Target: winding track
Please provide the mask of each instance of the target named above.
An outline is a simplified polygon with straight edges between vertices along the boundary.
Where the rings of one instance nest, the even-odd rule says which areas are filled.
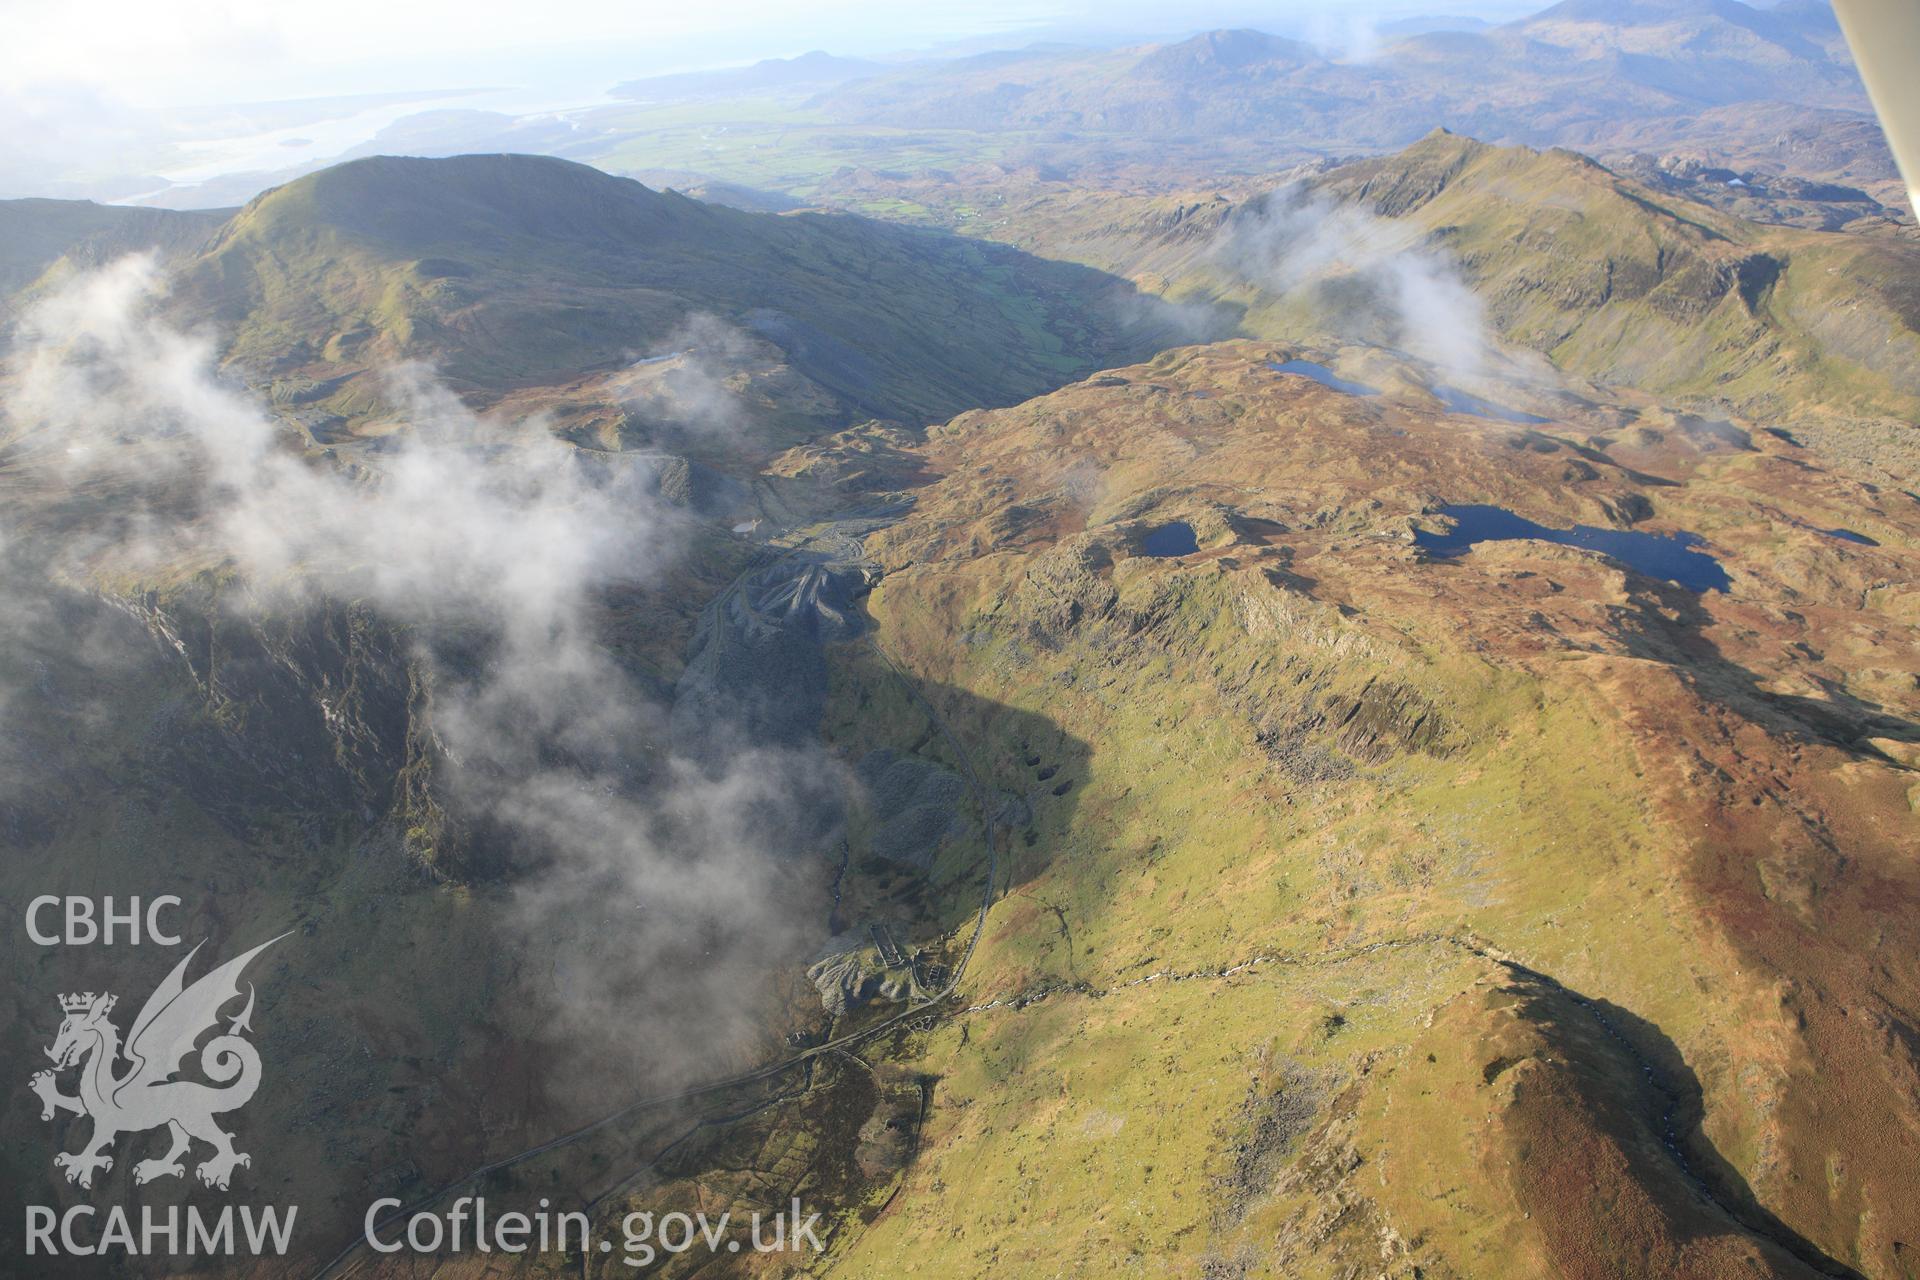
[[[955,994],[982,935],[994,897],[998,873],[999,834],[996,812],[963,744],[915,684],[879,646],[869,639],[866,648],[881,660],[953,751],[982,815],[988,858],[981,899],[971,937],[945,985],[937,992],[868,1027],[822,1042],[761,1068],[676,1091],[644,1097],[572,1131],[474,1169],[432,1192],[396,1209],[373,1225],[376,1230],[387,1228],[497,1172],[573,1144],[647,1110],[777,1078],[831,1053],[841,1052],[939,1009]],[[355,1275],[366,1260],[364,1232],[314,1272],[313,1280]],[[858,551],[858,541],[836,531],[809,537],[771,563],[778,564],[801,555],[817,537],[833,539]],[[771,566],[762,565],[736,579],[710,606],[723,608],[749,578]]]

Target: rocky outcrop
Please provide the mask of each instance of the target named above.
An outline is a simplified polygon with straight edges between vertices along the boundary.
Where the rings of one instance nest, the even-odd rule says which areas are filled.
[[[206,586],[163,597],[155,591],[108,601],[138,620],[176,662],[205,702],[206,719],[182,727],[182,748],[168,756],[178,785],[238,834],[290,821],[317,839],[334,832],[346,814],[366,826],[392,826],[411,853],[437,875],[459,875],[474,864],[473,833],[450,815],[444,786],[447,753],[431,722],[435,672],[416,648],[416,638],[363,603],[323,598],[279,605]]]

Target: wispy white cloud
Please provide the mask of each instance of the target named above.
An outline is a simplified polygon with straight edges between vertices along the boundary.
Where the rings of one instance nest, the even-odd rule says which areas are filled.
[[[794,858],[836,810],[841,778],[817,748],[746,746],[716,765],[675,759],[668,750],[664,714],[606,644],[608,592],[657,586],[682,556],[687,518],[654,495],[647,469],[569,448],[537,422],[479,418],[419,367],[393,370],[391,393],[407,425],[351,470],[302,448],[299,436],[214,372],[210,344],[169,324],[154,305],[164,283],[149,259],[133,258],[79,280],[28,312],[14,340],[4,427],[15,457],[73,491],[100,494],[113,517],[90,524],[56,572],[74,581],[165,565],[216,566],[239,577],[235,608],[288,612],[350,598],[409,636],[433,683],[432,732],[443,747],[442,796],[475,826],[504,832],[520,861],[509,919],[554,962],[544,994],[553,1029],[594,1045],[584,1064],[618,1052],[658,1061],[735,1050],[753,1032],[761,974],[818,930]]]
[[[1339,303],[1319,309],[1330,334],[1386,342],[1430,363],[1457,380],[1471,382],[1483,377],[1497,348],[1482,304],[1447,253],[1428,244],[1424,227],[1379,216],[1296,185],[1278,190],[1230,221],[1215,247],[1215,256],[1274,296],[1336,291]]]

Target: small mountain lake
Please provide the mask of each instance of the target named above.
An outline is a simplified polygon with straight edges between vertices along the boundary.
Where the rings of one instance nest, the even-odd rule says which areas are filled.
[[[1647,576],[1664,579],[1697,592],[1729,590],[1731,578],[1710,554],[1696,549],[1703,540],[1691,533],[1664,535],[1581,526],[1563,530],[1546,527],[1494,505],[1444,505],[1439,512],[1456,522],[1453,530],[1438,534],[1415,531],[1415,543],[1436,557],[1449,558],[1463,554],[1480,542],[1528,539],[1597,551]]]
[[[1851,543],[1872,547],[1876,547],[1880,545],[1875,539],[1846,528],[1817,530],[1827,536]]]
[[[1446,385],[1436,385],[1431,390],[1448,412],[1476,416],[1492,420],[1525,425],[1545,424],[1552,419],[1509,408]],[[1377,396],[1382,393],[1376,387],[1342,378],[1325,365],[1302,359],[1291,359],[1280,362],[1270,362],[1269,367],[1275,372],[1305,377],[1339,392],[1359,396]]]
[[[1378,390],[1368,385],[1343,379],[1327,367],[1311,361],[1295,359],[1282,362],[1270,362],[1270,368],[1277,372],[1305,377],[1337,391],[1352,395],[1371,396],[1380,394]]]
[[[1198,551],[1197,537],[1192,527],[1187,522],[1177,521],[1149,529],[1141,538],[1141,548],[1148,557],[1173,558],[1192,554]]]
[[[1550,419],[1521,411],[1510,409],[1449,386],[1438,385],[1431,388],[1448,412],[1481,417],[1487,419],[1525,425],[1546,424]]]

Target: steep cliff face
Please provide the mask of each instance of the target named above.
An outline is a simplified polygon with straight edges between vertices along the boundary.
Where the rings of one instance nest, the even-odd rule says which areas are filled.
[[[206,720],[198,739],[182,755],[182,782],[209,811],[226,817],[244,832],[249,807],[273,805],[315,817],[349,815],[368,825],[398,816],[406,793],[401,778],[417,763],[416,750],[432,743],[432,729],[424,723],[431,679],[409,652],[410,640],[364,605],[324,602],[278,611],[232,604],[215,589],[200,589],[162,600],[157,592],[108,602],[132,615],[177,662],[204,700]],[[186,760],[197,754],[210,768],[186,769]]]
[[[274,601],[234,588],[203,584],[172,593],[106,598],[105,603],[141,623],[170,667],[194,690],[199,706],[164,762],[174,785],[239,841],[292,835],[315,844],[347,828],[395,842],[412,868],[429,881],[495,881],[538,863],[540,852],[489,815],[435,723],[435,688],[484,667],[486,651],[386,619],[369,603],[324,597]]]
[[[701,1001],[633,957],[713,946],[711,922],[691,916],[683,939],[670,927],[636,945],[637,892],[615,876],[590,895],[545,832],[488,806],[489,761],[453,750],[436,699],[484,669],[487,645],[462,634],[428,636],[364,603],[313,595],[275,601],[211,578],[123,597],[45,586],[30,603],[14,591],[0,671],[6,711],[0,896],[19,905],[41,894],[182,899],[166,921],[185,941],[222,956],[285,932],[254,977],[262,997],[253,1027],[269,1080],[240,1125],[272,1192],[302,1206],[299,1256],[308,1262],[351,1237],[372,1197],[417,1194],[487,1159],[610,1109],[654,1081],[682,1078],[703,1053],[769,1053],[784,1032],[778,1009],[755,1009],[722,1034],[704,1024],[714,1010],[760,1001],[759,989]],[[125,947],[10,950],[0,1047],[12,1062],[33,1062],[60,1022],[54,996],[68,987],[112,991],[136,1007],[183,952]],[[79,1130],[20,1107],[0,1125],[10,1203],[84,1198],[49,1163],[56,1142],[70,1149]],[[672,609],[629,601],[628,634],[667,648],[685,641]],[[645,760],[637,762],[619,813],[658,823]],[[554,778],[573,779],[578,756],[535,742]],[[649,1033],[679,1016],[703,1033],[661,1043]],[[813,889],[797,884],[781,901],[811,924]],[[129,1191],[133,1160],[119,1161],[107,1194]],[[0,1230],[0,1248],[21,1249],[16,1212]],[[605,987],[625,982],[619,1018],[607,1017]],[[793,946],[785,932],[739,949]],[[738,981],[716,968],[712,984]]]
[[[469,1017],[500,978],[465,925],[435,904],[429,878],[404,845],[400,816],[411,737],[423,731],[404,639],[363,610],[331,605],[241,618],[212,590],[119,597],[9,580],[10,642],[0,664],[6,697],[7,827],[0,890],[10,903],[48,894],[115,902],[179,898],[166,923],[182,940],[180,952],[156,944],[12,949],[7,960],[5,1053],[16,1063],[35,1060],[59,1023],[55,994],[75,983],[113,992],[136,1008],[190,945],[228,956],[290,930],[254,976],[264,997],[256,1025],[269,1078],[244,1132],[264,1165],[275,1147],[276,1182],[321,1207],[337,1187],[327,1154],[345,1145],[377,1150],[379,1129],[405,1114],[392,1092],[413,1069],[368,1054],[383,1008],[402,997],[394,968],[414,928],[435,929],[482,981],[464,994],[433,959],[413,965],[429,1019]],[[5,1121],[8,1198],[57,1203],[65,1182],[52,1173],[51,1153],[79,1130],[48,1124],[24,1106]],[[473,1060],[422,1038],[411,1048],[456,1090],[470,1087]],[[287,975],[318,963],[342,979],[327,989],[289,987]],[[344,918],[364,922],[350,943],[331,927]],[[24,1248],[9,1222],[5,1247]]]

